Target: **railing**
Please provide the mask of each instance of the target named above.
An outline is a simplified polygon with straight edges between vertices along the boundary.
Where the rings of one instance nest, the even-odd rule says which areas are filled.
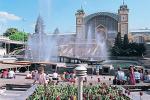
[[[33,94],[37,87],[37,85],[34,85],[26,91],[18,97],[14,100],[26,100],[29,96]]]

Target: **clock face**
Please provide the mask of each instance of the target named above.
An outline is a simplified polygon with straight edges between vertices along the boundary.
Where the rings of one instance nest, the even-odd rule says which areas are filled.
[[[122,15],[121,17],[121,21],[127,21],[128,20],[128,16],[126,15]]]
[[[81,19],[77,19],[77,23],[80,24],[82,23],[82,20]]]

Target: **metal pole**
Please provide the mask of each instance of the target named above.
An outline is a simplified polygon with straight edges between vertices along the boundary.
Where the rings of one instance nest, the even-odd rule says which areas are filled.
[[[79,78],[78,85],[78,100],[83,100],[83,95],[82,97],[83,91],[83,77],[79,77],[78,80]]]
[[[85,65],[79,65],[79,66],[75,68],[76,72],[76,76],[78,77],[78,100],[83,100],[83,95],[82,97],[83,91],[83,78],[86,74],[87,70],[85,66]],[[86,66],[87,66],[88,65],[86,65]]]

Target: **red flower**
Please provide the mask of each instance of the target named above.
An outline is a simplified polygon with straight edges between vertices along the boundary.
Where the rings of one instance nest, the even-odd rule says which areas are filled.
[[[111,94],[109,98],[111,99],[109,100],[113,100],[113,96]]]
[[[86,98],[86,93],[83,93],[83,97]]]
[[[97,98],[97,100],[101,100],[99,95]]]
[[[74,100],[74,97],[72,96],[70,96],[70,100]]]
[[[93,95],[90,95],[89,98],[91,100],[93,100]]]
[[[58,97],[57,95],[56,100],[61,100],[59,95]]]
[[[122,96],[123,94],[120,90],[119,92],[119,96]]]

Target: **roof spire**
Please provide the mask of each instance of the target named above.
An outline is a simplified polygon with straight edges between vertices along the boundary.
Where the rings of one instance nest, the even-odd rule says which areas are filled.
[[[123,0],[123,5],[125,5],[125,1]]]
[[[81,4],[81,10],[83,10],[83,6]]]

